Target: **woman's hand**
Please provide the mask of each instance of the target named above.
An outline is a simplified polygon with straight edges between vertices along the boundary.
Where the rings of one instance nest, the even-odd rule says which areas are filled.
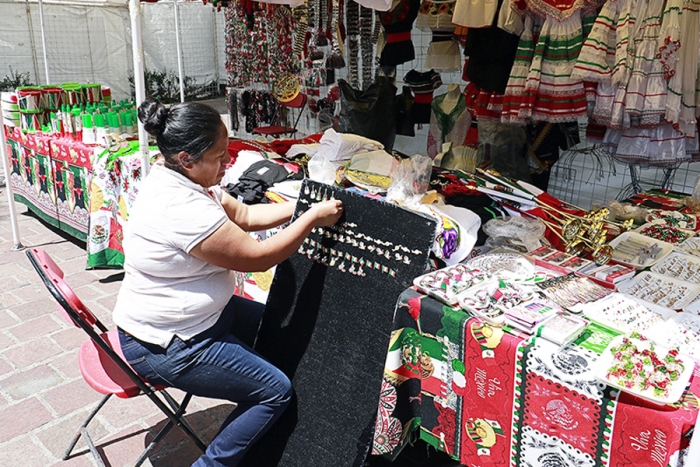
[[[313,225],[318,226],[330,226],[336,223],[343,213],[343,208],[342,201],[333,199],[333,200],[322,201],[311,206],[311,207],[306,214],[314,217]]]

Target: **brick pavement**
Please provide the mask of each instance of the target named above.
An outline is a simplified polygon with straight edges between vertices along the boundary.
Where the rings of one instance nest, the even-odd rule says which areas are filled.
[[[61,461],[62,453],[84,418],[101,396],[83,381],[77,364],[77,350],[86,336],[82,331],[67,324],[58,313],[54,302],[36,274],[23,251],[11,251],[14,244],[5,186],[0,188],[0,467],[91,466],[96,465],[84,442],[80,441],[69,461]],[[85,271],[85,245],[43,223],[28,212],[24,205],[16,204],[22,245],[46,250],[66,273],[66,280],[91,310],[108,326],[112,325],[111,312],[121,281],[121,270]],[[126,400],[112,398],[89,426],[99,450],[105,454],[108,467],[131,466],[152,437],[165,423],[165,418],[145,396]],[[153,451],[143,466],[164,467],[189,466],[199,455],[197,448],[175,428]],[[194,397],[186,417],[207,442],[233,407],[229,402]],[[178,398],[182,395],[177,391],[170,392]]]

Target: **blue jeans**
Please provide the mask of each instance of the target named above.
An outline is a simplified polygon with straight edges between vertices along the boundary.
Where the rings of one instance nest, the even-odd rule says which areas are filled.
[[[287,407],[292,395],[291,382],[282,372],[263,358],[251,348],[264,306],[246,299],[234,296],[225,308],[220,318],[214,326],[185,342],[175,336],[167,348],[142,342],[119,330],[120,343],[126,359],[135,371],[151,383],[180,389],[198,396],[227,400],[237,403],[236,407],[226,419],[205,452],[193,465],[197,467],[211,467],[234,466],[240,461],[249,447],[263,435]]]

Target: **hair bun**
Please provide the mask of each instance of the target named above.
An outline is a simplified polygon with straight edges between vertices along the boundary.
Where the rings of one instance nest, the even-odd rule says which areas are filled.
[[[157,137],[159,135],[164,132],[169,111],[163,104],[157,101],[149,99],[145,101],[139,106],[138,113],[138,118],[144,125],[145,130],[150,134]]]

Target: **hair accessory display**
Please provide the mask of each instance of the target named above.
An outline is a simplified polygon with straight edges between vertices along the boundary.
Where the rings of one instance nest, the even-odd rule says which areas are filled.
[[[679,245],[676,245],[675,248],[679,251],[695,256],[700,256],[700,237],[691,237]]]
[[[679,313],[652,329],[647,333],[648,337],[656,342],[662,343],[671,348],[678,348],[681,353],[688,355],[700,361],[700,316],[689,314],[691,313]]]
[[[364,6],[360,6],[359,21],[359,26],[360,42],[362,62],[362,89],[368,89],[371,85],[373,81],[373,75],[372,71],[373,63],[373,53],[374,45],[372,41],[373,17],[373,10]]]
[[[336,267],[340,271],[359,276],[366,276],[368,271],[377,271],[392,277],[397,277],[397,271],[410,265],[415,265],[415,259],[423,254],[420,249],[380,238],[375,234],[369,234],[361,231],[358,222],[342,221],[330,226],[317,226],[312,228],[310,234],[297,251],[320,264],[330,267]],[[325,184],[305,181],[300,192],[300,196],[297,202],[297,217],[318,202],[335,199],[339,189]]]
[[[678,279],[694,283],[700,283],[700,258],[691,255],[675,252],[665,258],[660,262],[650,269],[651,271]]]
[[[700,285],[671,278],[660,274],[644,271],[639,274],[629,281],[624,283],[619,287],[619,291],[643,300],[650,303],[677,310],[681,309],[700,294]]]
[[[640,234],[651,238],[675,245],[681,243],[694,235],[694,232],[680,229],[672,226],[648,223],[635,230]]]
[[[667,225],[681,229],[695,230],[697,225],[697,216],[693,214],[685,213],[677,211],[670,211],[654,209],[649,209],[645,218],[646,221],[655,223],[661,221]]]
[[[663,323],[666,317],[659,313],[650,309],[624,294],[614,293],[603,299],[586,305],[583,310],[584,317],[624,333],[635,332],[646,332]]]

